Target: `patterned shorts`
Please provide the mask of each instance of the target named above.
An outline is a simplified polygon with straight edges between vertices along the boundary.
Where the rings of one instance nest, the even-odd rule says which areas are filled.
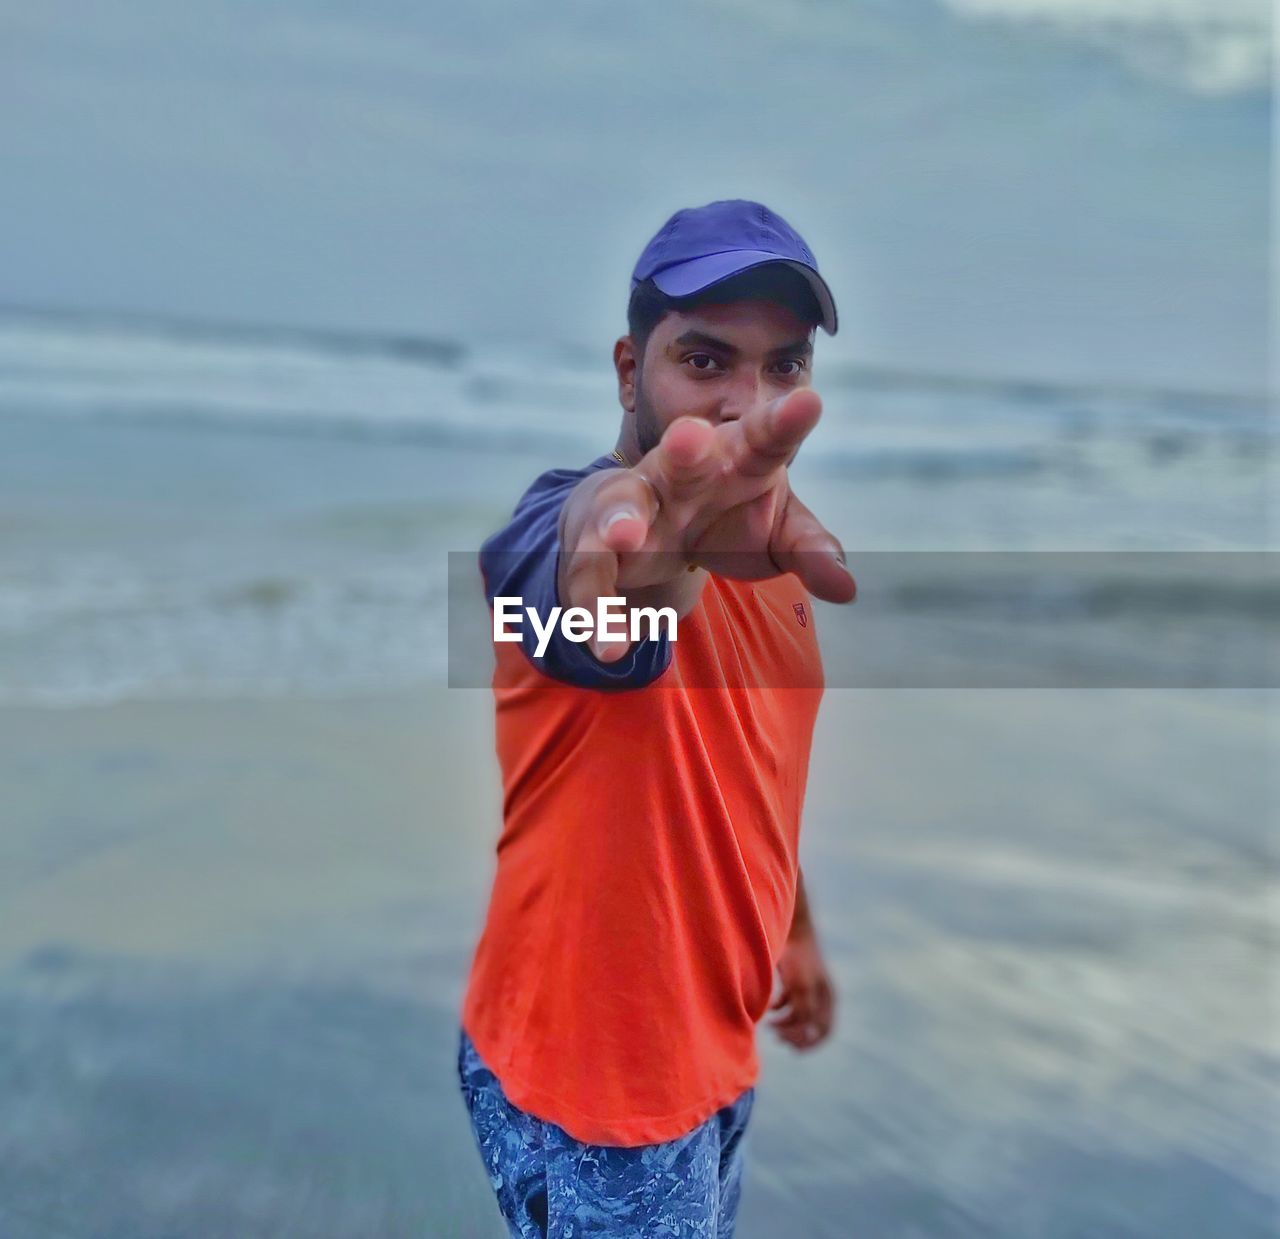
[[[746,1129],[754,1101],[755,1088],[749,1089],[692,1131],[669,1142],[631,1147],[592,1145],[579,1142],[554,1123],[538,1119],[512,1105],[462,1029],[458,1057],[459,1080],[477,1143],[504,1218],[514,1239],[581,1239],[590,1235],[622,1239],[732,1239],[740,1193]]]

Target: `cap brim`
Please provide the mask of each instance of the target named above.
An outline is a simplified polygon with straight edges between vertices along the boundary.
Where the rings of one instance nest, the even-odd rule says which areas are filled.
[[[838,322],[834,300],[828,286],[816,270],[799,262],[767,252],[735,250],[701,257],[672,265],[655,273],[652,277],[658,288],[668,296],[680,297],[703,291],[744,271],[768,264],[784,265],[796,271],[806,279],[818,302],[822,315],[821,327],[832,337],[836,334]]]

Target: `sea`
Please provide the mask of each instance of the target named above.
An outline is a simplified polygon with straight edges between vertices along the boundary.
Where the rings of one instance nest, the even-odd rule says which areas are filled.
[[[606,340],[596,348],[218,325],[81,313],[9,310],[0,316],[0,703],[69,706],[134,699],[306,696],[336,697],[446,682],[449,556],[473,553],[542,470],[585,465],[614,446],[620,414]],[[813,377],[825,411],[792,468],[793,488],[843,541],[860,588],[860,612],[888,634],[916,633],[876,683],[890,686],[975,616],[998,624],[998,652],[931,665],[925,685],[1003,683],[998,666],[1019,666],[1014,683],[1263,686],[1276,679],[1265,653],[1280,609],[1280,589],[1269,571],[1277,437],[1263,398],[910,374],[821,362],[821,340]],[[1118,612],[1128,621],[1098,642],[1094,624],[1058,662],[1044,663],[1045,621]],[[1152,624],[1206,615],[1209,628],[1153,641]],[[837,638],[827,642],[831,685],[857,685],[857,667],[841,668]],[[1105,666],[1080,675],[1080,644],[1106,651]],[[1069,574],[1045,586],[1045,571],[1068,562],[1089,572]]]

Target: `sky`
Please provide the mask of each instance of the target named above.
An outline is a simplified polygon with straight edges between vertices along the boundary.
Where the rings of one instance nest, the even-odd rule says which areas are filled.
[[[624,327],[629,273],[644,243],[674,209],[727,196],[764,200],[803,233],[835,293],[842,324],[835,340],[820,336],[819,358],[920,372],[1255,392],[1267,383],[1272,35],[1267,0],[649,0],[638,6],[600,0],[473,0],[465,5],[386,0],[349,4],[296,0],[43,0],[39,5],[0,0],[0,166],[5,169],[0,255],[0,303],[443,336],[481,350],[525,342],[607,354]]]

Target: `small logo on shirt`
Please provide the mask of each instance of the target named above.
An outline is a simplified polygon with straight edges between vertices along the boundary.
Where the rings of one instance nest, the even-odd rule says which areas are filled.
[[[804,603],[802,602],[797,602],[793,604],[793,608],[799,623],[802,627],[807,627],[808,619]]]

